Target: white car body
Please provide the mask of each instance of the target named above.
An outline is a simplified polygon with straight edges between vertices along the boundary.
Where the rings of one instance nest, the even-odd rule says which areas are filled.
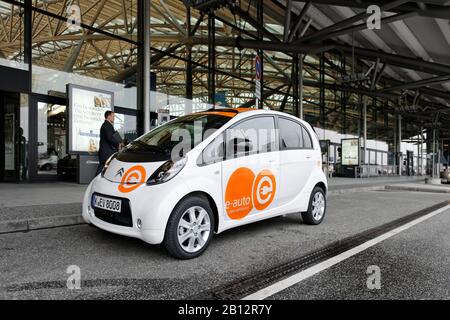
[[[280,112],[253,109],[250,111],[238,112],[221,128],[208,137],[186,154],[187,161],[184,167],[174,178],[161,184],[149,185],[145,183],[152,173],[162,165],[164,161],[152,162],[130,163],[112,159],[103,175],[98,175],[89,185],[84,196],[82,214],[85,221],[107,231],[126,236],[138,238],[150,244],[158,244],[163,242],[169,217],[179,201],[192,194],[202,193],[207,196],[215,213],[215,233],[220,233],[228,229],[258,221],[282,215],[307,211],[313,189],[319,184],[327,192],[327,180],[321,168],[321,153],[318,139],[312,128],[308,123],[297,118]],[[285,150],[254,154],[234,159],[229,159],[206,165],[198,165],[198,159],[202,152],[212,141],[226,130],[244,120],[259,116],[280,117],[294,121],[306,129],[312,139],[312,148],[308,149]],[[123,226],[107,222],[97,217],[92,206],[92,199],[94,192],[112,198],[129,199],[133,226]],[[227,199],[227,189],[232,193],[245,187],[245,183],[229,186],[232,174],[240,169],[251,177],[253,172],[255,181],[247,180],[247,185],[252,187],[252,191],[241,189],[251,196],[240,199]],[[144,183],[132,185],[133,191],[124,193],[117,175],[121,176],[133,170],[134,166],[142,166],[146,171],[142,170]],[[234,206],[241,209],[245,206],[251,210],[241,218],[231,218],[230,208]],[[272,177],[260,175],[263,171],[266,175],[270,170]],[[259,178],[256,194],[254,182]],[[256,201],[260,209],[255,208]],[[236,181],[245,181],[238,178]]]

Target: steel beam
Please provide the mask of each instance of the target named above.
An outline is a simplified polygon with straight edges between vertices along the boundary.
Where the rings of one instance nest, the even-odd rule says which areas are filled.
[[[360,13],[322,29],[298,40],[296,43],[300,43],[309,41],[314,40],[335,31],[352,25],[355,23],[367,18],[371,15],[365,11]],[[379,7],[382,12],[390,10],[403,4],[408,2],[408,0],[398,0],[394,1],[391,1]]]
[[[356,47],[354,49],[355,54],[360,58],[365,58],[369,60],[376,61],[379,57],[382,62],[386,62],[387,64],[401,67],[431,74],[442,75],[446,75],[450,74],[450,66],[426,61],[420,59],[403,56],[395,54],[386,53],[380,50],[374,50]],[[338,45],[336,44],[334,47],[339,50],[343,51],[344,53],[351,54],[352,52],[352,46]]]
[[[403,84],[389,87],[382,90],[384,92],[400,90],[405,90],[419,88],[424,86],[440,84],[446,82],[450,81],[450,75],[445,75],[443,76],[439,76],[413,82]]]
[[[240,49],[246,48],[247,49],[253,49],[257,50],[259,49],[273,51],[287,52],[291,53],[300,54],[315,54],[331,50],[335,47],[332,45],[315,45],[311,44],[301,45],[283,43],[279,42],[275,43],[268,41],[249,40],[238,37],[234,40],[236,46]],[[225,43],[230,41],[225,39]]]
[[[301,25],[304,18],[305,18],[306,14],[311,6],[312,2],[313,1],[308,1],[303,7],[301,12],[297,18],[297,22],[293,28],[292,29],[288,37],[288,41],[286,42],[292,42],[292,41],[294,38]]]
[[[257,30],[262,32],[264,36],[275,42],[280,42],[280,39],[269,31],[262,25],[258,23],[255,19],[251,17],[249,13],[245,11],[241,8],[239,6],[235,6],[230,8],[231,12],[239,16]]]
[[[284,24],[283,37],[283,41],[287,43],[288,39],[290,31],[292,11],[292,0],[287,0],[286,3],[285,19]]]
[[[398,6],[384,11],[397,12],[405,12],[418,11],[421,16],[432,18],[450,20],[450,6],[442,5],[441,4],[446,1],[410,1],[410,2]],[[375,0],[357,0],[359,1],[351,0],[314,0],[314,3],[320,4],[324,4],[336,6],[341,6],[360,9],[366,9],[371,5],[377,5],[381,7],[386,3],[385,1]],[[411,2],[420,3],[420,2],[427,3],[426,10],[421,9],[420,7],[415,4],[412,4]],[[295,2],[305,2],[305,0],[292,0]]]
[[[364,22],[359,24],[345,28],[332,32],[327,33],[320,36],[312,37],[310,42],[319,42],[324,40],[329,39],[335,38],[344,35],[349,34],[353,32],[357,32],[362,31],[367,29],[367,24]],[[405,13],[400,13],[387,17],[381,19],[380,22],[382,24],[388,24],[396,21],[401,20],[407,19],[418,15],[418,12],[409,12]],[[308,40],[301,40],[301,42],[305,42]]]

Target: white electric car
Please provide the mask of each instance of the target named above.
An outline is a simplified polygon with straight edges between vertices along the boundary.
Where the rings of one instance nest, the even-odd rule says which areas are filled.
[[[325,216],[326,206],[327,180],[322,170],[321,152],[317,135],[308,123],[293,116],[274,111],[238,108],[234,109],[219,109],[196,113],[177,118],[141,136],[108,160],[102,172],[90,183],[85,194],[82,213],[85,221],[109,232],[141,239],[150,244],[164,243],[169,252],[177,258],[186,259],[198,256],[206,249],[213,235],[234,227],[282,215],[301,212],[304,223],[315,225],[321,223]]]

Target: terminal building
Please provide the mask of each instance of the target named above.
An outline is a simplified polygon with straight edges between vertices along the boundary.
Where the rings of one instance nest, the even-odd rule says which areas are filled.
[[[448,142],[450,138],[450,39],[449,8],[438,1],[366,1],[230,0],[226,1],[136,0],[0,0],[0,182],[74,180],[86,164],[78,159],[82,156],[95,156],[99,127],[89,127],[89,121],[103,109],[110,108],[116,112],[116,129],[128,142],[159,124],[165,116],[175,117],[212,108],[231,107],[265,108],[293,114],[311,123],[322,141],[324,166],[330,176],[431,175],[438,176],[448,164]],[[92,106],[81,103],[92,96]]]

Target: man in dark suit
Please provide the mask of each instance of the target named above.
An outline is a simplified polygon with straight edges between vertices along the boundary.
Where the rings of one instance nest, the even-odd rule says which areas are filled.
[[[99,157],[99,162],[98,173],[100,173],[109,157],[118,151],[119,147],[119,142],[114,137],[115,132],[114,125],[115,114],[111,111],[106,111],[104,116],[105,120],[101,127],[100,132],[100,144],[98,153]]]

